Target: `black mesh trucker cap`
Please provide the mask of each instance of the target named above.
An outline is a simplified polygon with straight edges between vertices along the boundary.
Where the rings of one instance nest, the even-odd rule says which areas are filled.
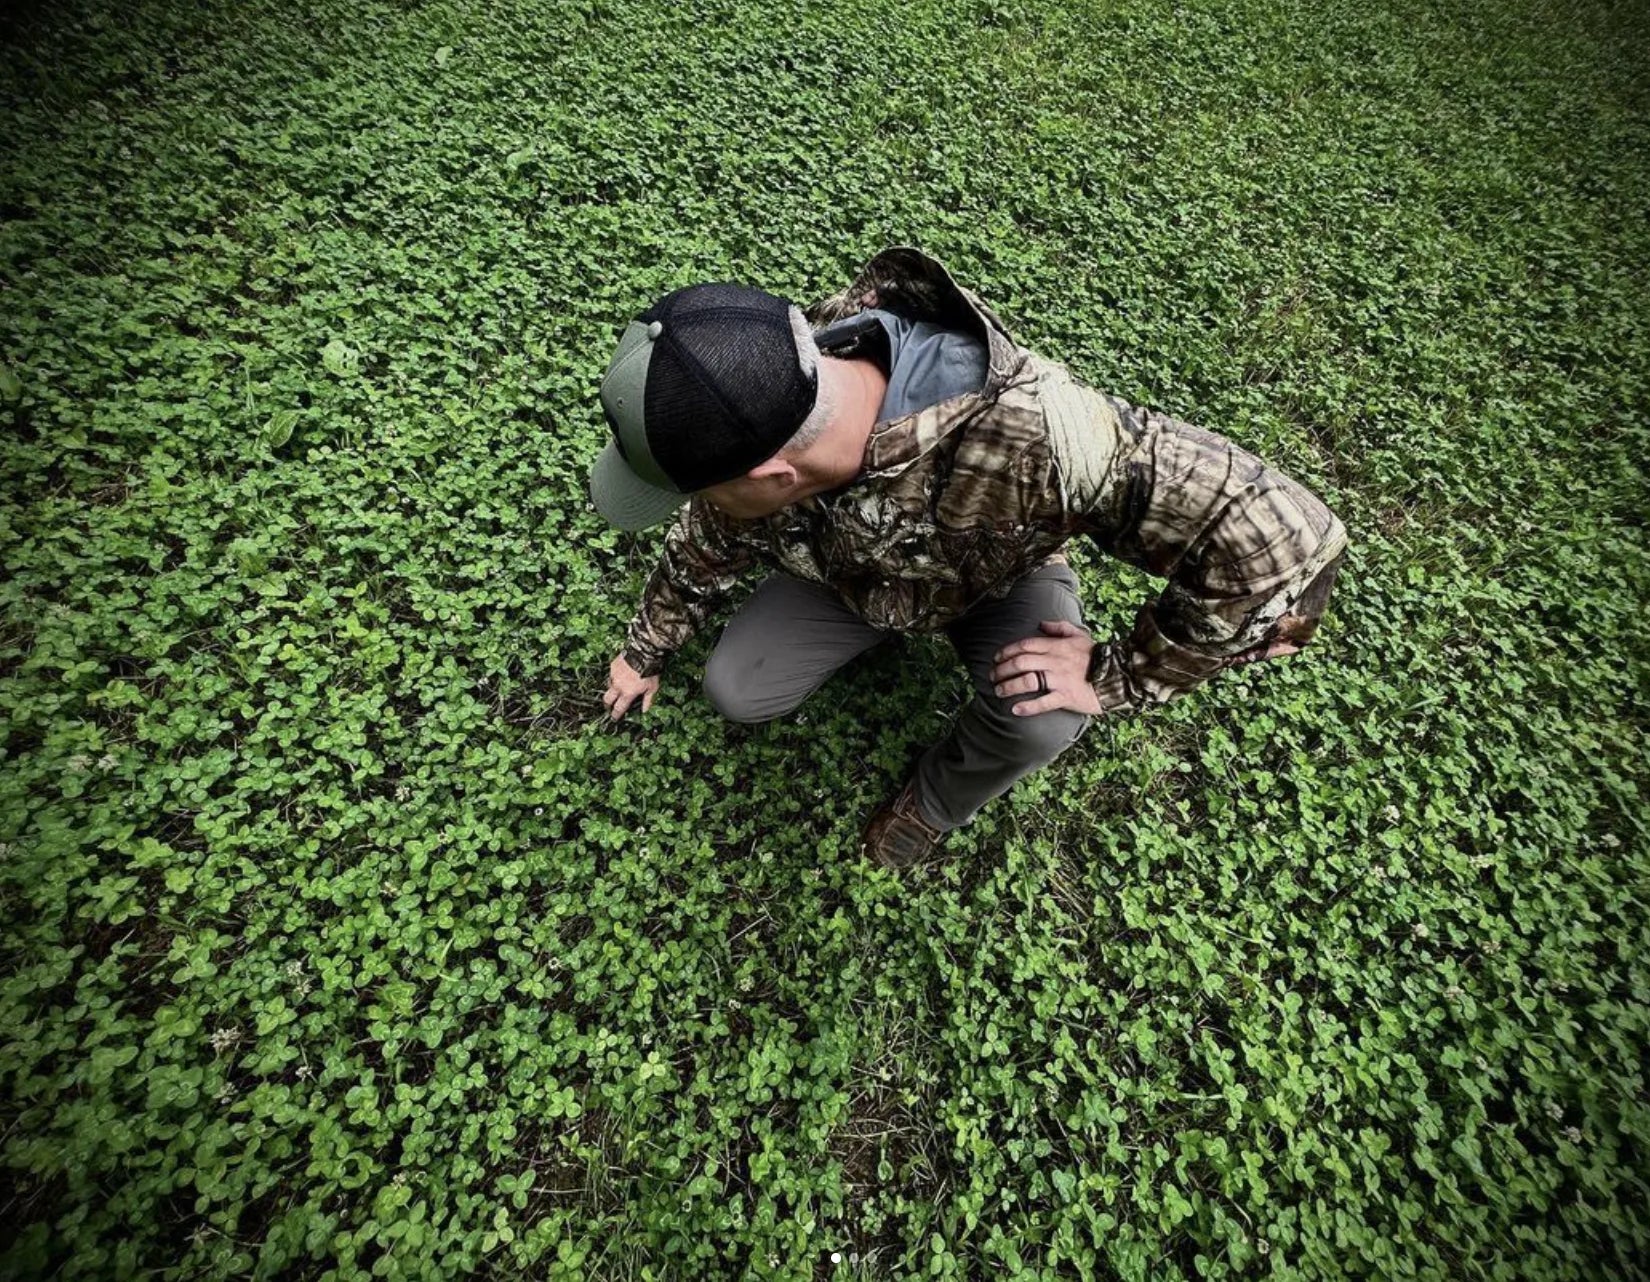
[[[695,491],[733,479],[777,454],[812,410],[817,396],[817,375],[802,370],[791,323],[789,301],[751,287],[713,282],[671,292],[628,324],[601,384],[600,397],[612,438],[591,468],[591,500],[606,519],[624,529],[642,529],[667,519]]]

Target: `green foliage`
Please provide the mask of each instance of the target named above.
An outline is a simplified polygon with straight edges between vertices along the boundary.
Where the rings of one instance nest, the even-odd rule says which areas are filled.
[[[37,7],[0,66],[10,152],[0,179],[0,883],[5,1275],[112,1278],[1313,1277],[1624,1277],[1650,1255],[1645,779],[1645,427],[1650,410],[1644,14],[1631,8],[1197,1],[1187,5],[684,3],[72,3]],[[651,713],[606,727],[598,697],[658,543],[608,529],[585,503],[585,473],[605,437],[595,389],[624,319],[669,287],[739,278],[806,302],[840,287],[872,251],[904,241],[936,252],[1032,345],[1101,388],[1223,430],[1319,489],[1349,524],[1354,546],[1321,638],[1302,658],[1245,669],[1150,717],[1101,725],[952,838],[958,862],[902,881],[856,861],[859,826],[968,694],[963,671],[938,637],[877,651],[790,718],[754,729],[722,723],[696,687],[714,630],[679,656]],[[1122,626],[1151,585],[1073,546],[1095,627]]]

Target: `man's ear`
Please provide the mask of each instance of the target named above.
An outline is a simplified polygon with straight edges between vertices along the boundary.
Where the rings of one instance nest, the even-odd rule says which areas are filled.
[[[794,464],[779,456],[775,456],[750,470],[746,475],[750,480],[760,480],[771,476],[779,478],[783,488],[788,489],[798,483],[799,476]]]

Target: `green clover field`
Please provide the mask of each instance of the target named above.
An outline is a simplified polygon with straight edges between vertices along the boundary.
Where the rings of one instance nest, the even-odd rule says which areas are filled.
[[[1613,1279],[1650,1277],[1650,548],[1650,8],[1633,0],[774,0],[23,0],[0,18],[0,1269],[3,1279],[546,1279],[573,1282],[751,1279]],[[588,504],[586,472],[608,436],[596,390],[625,321],[671,288],[732,279],[811,304],[896,243],[935,254],[1029,346],[1098,388],[1221,432],[1314,488],[1347,523],[1352,545],[1319,637],[1298,657],[1238,669],[1154,713],[1106,720],[951,836],[948,862],[899,876],[859,858],[860,829],[972,693],[944,635],[908,635],[850,664],[792,716],[757,726],[724,721],[700,685],[727,609],[673,659],[653,709],[609,722],[600,695],[663,538],[609,527]],[[1087,624],[1108,639],[1161,583],[1073,542]]]

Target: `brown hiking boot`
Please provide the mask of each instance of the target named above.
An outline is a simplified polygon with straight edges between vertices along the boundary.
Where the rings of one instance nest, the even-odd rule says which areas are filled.
[[[944,836],[944,830],[936,828],[923,817],[916,801],[913,778],[891,801],[885,803],[871,816],[863,834],[862,853],[884,868],[902,869],[931,859]]]

